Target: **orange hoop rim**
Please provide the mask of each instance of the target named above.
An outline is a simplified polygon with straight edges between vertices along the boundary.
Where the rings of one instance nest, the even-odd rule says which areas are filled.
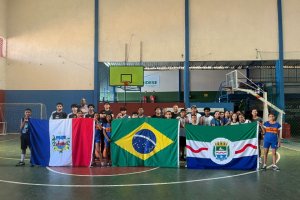
[[[130,82],[129,81],[125,81],[123,82],[124,86],[128,86]]]

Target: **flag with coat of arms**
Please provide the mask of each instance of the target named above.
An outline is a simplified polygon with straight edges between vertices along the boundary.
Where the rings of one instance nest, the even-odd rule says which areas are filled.
[[[111,153],[113,166],[148,166],[171,167],[178,167],[179,163],[178,156],[178,138],[179,124],[178,120],[172,119],[162,119],[140,118],[141,119],[133,118],[126,119],[117,119],[112,121]]]
[[[187,158],[187,168],[210,169],[225,169],[248,170],[256,170],[258,167],[258,123],[248,123],[232,126],[221,126],[217,127],[207,126],[200,126],[186,125],[186,136]]]
[[[80,166],[89,167],[91,164],[93,151],[94,139],[95,124],[93,119],[89,118],[77,118],[72,119],[59,119],[51,120],[29,119],[29,126],[31,146],[31,162],[33,165],[48,166]]]

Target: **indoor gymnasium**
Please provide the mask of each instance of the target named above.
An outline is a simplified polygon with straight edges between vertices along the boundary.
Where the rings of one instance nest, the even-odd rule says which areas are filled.
[[[78,0],[0,0],[0,199],[216,199],[299,199],[300,193],[300,129],[300,0]]]

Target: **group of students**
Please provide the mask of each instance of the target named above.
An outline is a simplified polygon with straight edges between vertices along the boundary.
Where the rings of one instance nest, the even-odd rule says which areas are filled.
[[[137,112],[133,112],[131,116],[128,115],[126,107],[121,107],[119,112],[115,117],[108,101],[104,105],[104,109],[98,113],[94,111],[95,106],[92,103],[87,105],[85,99],[82,99],[80,105],[74,104],[71,105],[71,113],[67,114],[63,111],[63,103],[57,103],[56,110],[51,113],[50,120],[70,118],[94,118],[95,122],[95,141],[92,167],[97,166],[96,161],[99,161],[101,167],[107,166],[111,166],[110,146],[111,128],[111,123],[114,118],[140,118],[150,117],[154,118],[175,119],[179,120],[181,129],[180,130],[180,159],[185,161],[185,151],[186,141],[184,128],[186,124],[205,126],[219,126],[236,125],[246,123],[255,122],[259,122],[259,147],[260,145],[263,138],[264,158],[262,162],[262,169],[266,169],[267,157],[270,146],[272,149],[272,167],[275,171],[280,169],[276,164],[276,150],[280,145],[279,133],[282,125],[275,121],[275,116],[271,112],[269,115],[268,121],[264,122],[260,116],[259,118],[257,109],[252,109],[251,114],[251,122],[249,119],[245,119],[245,115],[239,111],[235,112],[227,111],[223,112],[215,111],[212,117],[209,107],[204,108],[204,114],[202,115],[198,112],[197,107],[193,105],[189,114],[186,109],[179,110],[178,104],[173,106],[173,111],[168,110],[157,107],[153,115],[151,116],[146,116],[142,107],[137,108]],[[26,165],[24,161],[27,147],[30,145],[30,140],[28,128],[28,120],[31,115],[31,109],[26,109],[22,119],[20,128],[21,132],[21,147],[22,151],[21,155],[21,159],[17,166],[21,166]],[[259,158],[261,153],[259,148]]]

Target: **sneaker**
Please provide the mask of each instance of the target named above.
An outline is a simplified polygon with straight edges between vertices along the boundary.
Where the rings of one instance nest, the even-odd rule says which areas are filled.
[[[93,162],[90,167],[96,167],[97,166],[96,162]]]
[[[25,162],[21,162],[20,160],[20,162],[15,165],[17,166],[25,166]]]
[[[272,165],[272,169],[275,171],[280,171],[280,168],[276,165]]]
[[[262,170],[266,170],[267,169],[267,165],[265,163],[261,168]]]
[[[105,166],[104,162],[101,162],[101,167],[105,167]]]

